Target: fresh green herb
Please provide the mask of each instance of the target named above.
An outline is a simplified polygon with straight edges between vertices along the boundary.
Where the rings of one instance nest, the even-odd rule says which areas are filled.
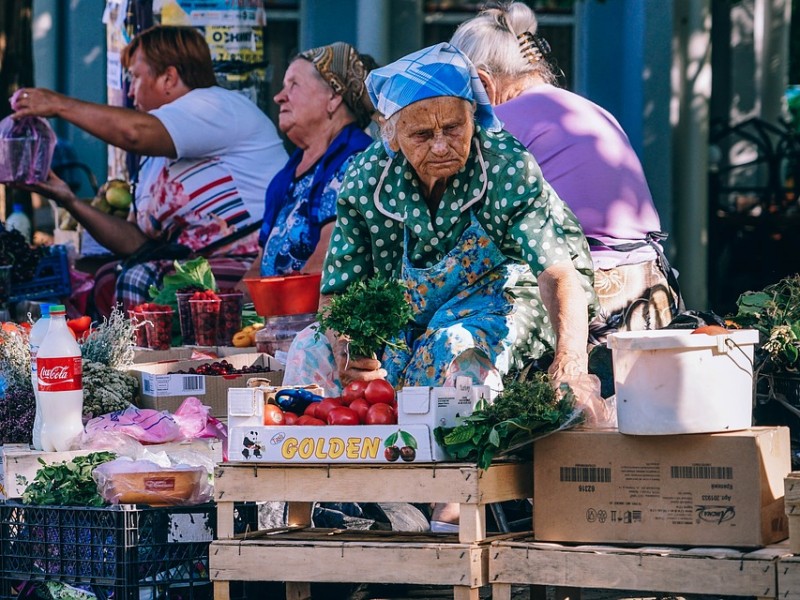
[[[107,503],[98,492],[97,485],[92,476],[92,472],[97,466],[115,459],[115,452],[93,452],[89,455],[75,457],[71,461],[49,465],[40,458],[39,462],[43,465],[37,472],[33,482],[23,491],[22,500],[24,504],[47,505],[80,506],[101,506]]]
[[[344,293],[333,296],[329,305],[317,314],[318,323],[317,337],[329,329],[349,338],[351,354],[358,356],[373,356],[385,345],[404,348],[406,343],[397,340],[398,335],[414,316],[406,297],[406,290],[402,283],[376,277],[365,281],[358,281],[349,286]]]
[[[737,301],[737,314],[730,318],[731,322],[740,327],[753,328],[759,331],[765,341],[757,350],[755,359],[757,371],[766,373],[783,372],[797,372],[800,368],[800,275],[793,275],[766,287],[762,291],[742,293]]]
[[[507,381],[504,391],[490,404],[482,398],[474,412],[466,417],[455,427],[437,427],[434,431],[436,440],[454,459],[473,461],[482,469],[488,468],[496,455],[502,453],[513,453],[530,444],[537,438],[578,421],[581,417],[576,414],[574,394],[568,386],[558,392],[554,390],[545,373],[539,373],[526,381]]]

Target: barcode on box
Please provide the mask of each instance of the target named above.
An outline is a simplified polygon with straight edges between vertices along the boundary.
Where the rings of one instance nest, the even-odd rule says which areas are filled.
[[[725,467],[705,465],[691,465],[689,466],[670,466],[671,478],[676,479],[722,479],[726,480],[733,479],[733,468],[729,466]]]
[[[188,392],[204,392],[204,387],[205,377],[203,376],[192,375],[182,376],[183,385],[182,390]]]
[[[607,467],[581,466],[573,466],[569,467],[560,467],[560,482],[593,483],[606,483],[611,482],[611,469]]]

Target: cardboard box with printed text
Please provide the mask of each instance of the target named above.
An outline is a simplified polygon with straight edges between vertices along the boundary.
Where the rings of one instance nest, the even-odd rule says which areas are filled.
[[[236,368],[257,366],[258,370],[250,373],[214,376],[175,372],[187,371],[191,368],[218,361],[223,359],[188,360],[184,361],[135,364],[129,369],[129,373],[138,379],[140,394],[140,407],[174,412],[187,397],[196,396],[206,405],[211,406],[211,415],[218,418],[227,418],[227,394],[229,389],[246,387],[248,379],[256,377],[269,380],[275,386],[282,382],[283,372],[279,363],[267,354],[251,353],[228,356],[223,358]]]
[[[534,537],[541,541],[684,545],[699,546],[759,547],[785,539],[789,533],[784,507],[784,478],[791,470],[789,430],[785,427],[758,427],[742,431],[708,434],[650,436],[631,436],[608,430],[569,430],[546,437],[534,443]]]

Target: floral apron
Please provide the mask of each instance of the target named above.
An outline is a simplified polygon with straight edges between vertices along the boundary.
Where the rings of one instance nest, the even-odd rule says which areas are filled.
[[[386,348],[382,362],[390,381],[396,385],[434,386],[452,382],[455,375],[471,375],[475,383],[483,383],[490,371],[506,373],[510,367],[512,351],[525,345],[531,333],[528,329],[531,319],[523,317],[541,305],[536,287],[514,287],[524,279],[532,280],[529,266],[508,260],[492,241],[475,217],[471,214],[471,224],[462,235],[455,247],[436,264],[427,268],[413,267],[406,251],[403,257],[401,274],[414,314],[413,326],[406,335],[407,351]],[[406,230],[404,247],[408,248],[408,230]],[[459,357],[471,356],[465,364]],[[525,296],[527,301],[519,302],[519,295]]]

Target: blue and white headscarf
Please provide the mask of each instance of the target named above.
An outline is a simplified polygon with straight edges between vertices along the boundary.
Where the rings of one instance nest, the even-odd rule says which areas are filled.
[[[496,116],[473,64],[459,49],[446,42],[429,47],[408,55],[384,67],[371,71],[366,80],[367,89],[374,106],[387,119],[397,112],[413,103],[424,99],[443,96],[458,97],[476,104],[475,121],[482,127],[490,131],[500,131],[502,124]]]

